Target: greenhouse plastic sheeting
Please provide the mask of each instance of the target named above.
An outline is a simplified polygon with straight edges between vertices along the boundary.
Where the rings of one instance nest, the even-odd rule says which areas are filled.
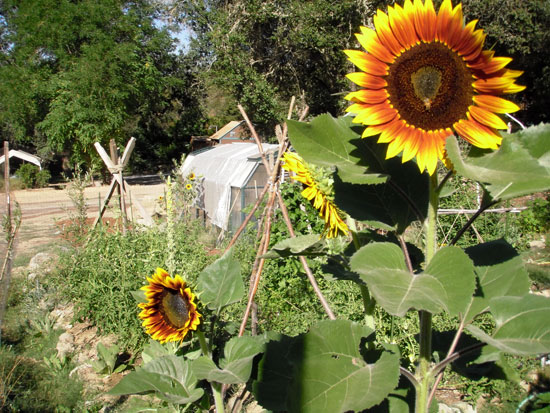
[[[249,179],[259,165],[263,168],[257,145],[253,143],[234,143],[220,145],[200,153],[188,155],[181,168],[182,175],[186,176],[193,172],[198,178],[202,178],[204,197],[204,209],[211,222],[222,229],[227,230],[231,199],[231,187],[242,188],[246,186]],[[278,145],[264,143],[262,146],[264,153],[270,152],[278,149]]]

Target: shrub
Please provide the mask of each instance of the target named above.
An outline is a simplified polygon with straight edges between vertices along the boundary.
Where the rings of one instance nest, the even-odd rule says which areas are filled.
[[[25,163],[20,166],[16,172],[16,174],[21,180],[23,188],[39,188],[47,186],[51,176],[48,170],[41,170],[38,166],[31,164]]]

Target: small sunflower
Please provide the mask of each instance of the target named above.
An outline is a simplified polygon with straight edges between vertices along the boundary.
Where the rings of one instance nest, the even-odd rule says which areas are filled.
[[[142,310],[138,317],[143,320],[142,325],[146,328],[146,332],[154,339],[162,343],[183,340],[190,329],[195,331],[200,323],[200,315],[197,311],[197,307],[194,302],[195,296],[182,278],[177,274],[173,279],[164,269],[158,268],[151,278],[147,277],[149,284],[141,288],[145,293],[148,302],[137,304]]]
[[[191,190],[192,189],[192,185],[189,183],[188,184],[187,183],[185,187],[187,190]]]
[[[347,95],[346,99],[355,102],[346,110],[357,114],[353,122],[367,125],[362,137],[379,135],[378,143],[389,143],[386,158],[391,158],[402,152],[403,163],[415,157],[421,172],[426,168],[430,175],[435,171],[438,159],[444,159],[445,138],[455,133],[473,145],[482,148],[497,149],[502,139],[497,129],[506,129],[507,125],[497,114],[514,112],[520,109],[517,105],[498,96],[522,91],[526,87],[515,84],[516,78],[524,72],[504,68],[513,60],[507,57],[495,57],[493,51],[483,50],[486,34],[480,29],[475,29],[477,19],[464,25],[461,3],[453,8],[451,0],[444,0],[437,14],[431,0],[406,0],[403,5],[389,6],[387,15],[379,9],[374,17],[375,30],[362,26],[356,37],[366,51],[346,50],[348,57],[362,72],[348,74],[348,78],[363,88]]]
[[[196,177],[195,173],[191,173],[190,175],[189,173],[188,179],[192,181],[195,180]]]
[[[348,228],[342,217],[343,214],[333,202],[330,194],[332,189],[330,184],[323,185],[321,181],[326,181],[326,179],[316,179],[314,169],[307,165],[300,156],[294,153],[286,152],[283,156],[284,163],[282,167],[287,170],[296,173],[291,178],[303,184],[304,188],[301,194],[310,201],[315,208],[319,210],[319,214],[325,221],[326,238],[333,238],[340,234],[348,234]]]

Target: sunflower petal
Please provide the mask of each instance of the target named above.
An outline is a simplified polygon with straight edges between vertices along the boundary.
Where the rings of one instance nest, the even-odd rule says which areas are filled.
[[[363,108],[356,116],[353,121],[355,123],[361,123],[365,125],[377,125],[386,123],[394,119],[397,115],[397,111],[389,106],[386,102],[381,104],[371,105],[363,105]]]
[[[414,0],[414,17],[415,29],[421,41],[430,42],[434,40],[435,36],[437,20],[437,15],[436,15],[432,0],[426,0],[425,4],[423,5],[421,0]]]
[[[371,75],[367,73],[360,72],[351,73],[346,75],[348,79],[360,86],[369,89],[379,89],[383,88],[387,86],[387,82],[381,77]]]
[[[447,34],[446,32],[449,26],[452,16],[452,5],[450,0],[444,0],[440,7],[437,17],[436,34],[436,39],[442,42],[446,42],[447,38]]]
[[[402,53],[405,49],[399,42],[396,38],[391,29],[389,20],[388,16],[384,13],[382,11],[378,10],[376,15],[373,17],[374,25],[375,25],[377,34],[381,43],[385,46],[396,56]]]
[[[393,7],[388,7],[388,15],[392,31],[399,42],[405,49],[408,49],[419,41],[414,26],[414,16],[411,14],[413,6],[410,0],[406,0],[405,4],[406,4],[407,11],[397,4]]]
[[[374,56],[381,61],[387,63],[392,63],[395,58],[391,53],[380,41],[375,31],[369,28],[361,27],[361,33],[356,34],[356,39],[357,38],[359,42],[366,51]]]
[[[379,76],[384,76],[388,74],[388,65],[375,58],[374,56],[359,50],[344,50],[344,52],[348,57],[350,61],[354,64],[361,70],[372,75]]]
[[[344,97],[347,100],[363,102],[364,103],[375,104],[384,102],[389,96],[385,89],[371,90],[365,89],[361,89],[361,90],[350,93]]]
[[[468,115],[468,120],[463,119],[454,124],[454,128],[457,133],[466,140],[477,147],[491,149],[497,149],[502,140],[501,136],[496,132],[489,128],[484,126],[473,120]]]
[[[519,110],[519,106],[512,102],[495,96],[489,95],[477,95],[473,97],[473,101],[479,106],[491,111],[495,113],[513,113]]]
[[[507,125],[500,117],[489,111],[483,108],[472,105],[469,107],[469,111],[474,119],[480,123],[495,129],[507,129]]]
[[[473,84],[474,88],[478,91],[485,93],[501,93],[513,84],[514,80],[510,78],[500,77],[493,78],[483,79],[476,80]]]
[[[473,69],[477,69],[482,71],[486,74],[491,74],[503,69],[506,65],[512,61],[512,58],[506,57],[497,57],[488,62],[479,62],[472,64],[468,64],[469,67]]]

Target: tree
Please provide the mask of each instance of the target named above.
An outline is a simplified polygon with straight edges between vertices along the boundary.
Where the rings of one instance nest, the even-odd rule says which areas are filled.
[[[343,50],[355,46],[354,34],[362,22],[362,16],[370,15],[375,8],[354,0],[334,2],[326,0],[308,1],[289,0],[266,2],[255,0],[237,0],[233,1],[190,2],[178,2],[180,16],[195,32],[195,40],[192,46],[203,57],[204,75],[209,83],[224,91],[245,107],[255,122],[272,134],[272,126],[286,111],[290,97],[294,95],[304,104],[309,105],[312,115],[327,112],[338,114],[345,105],[342,98],[343,92],[351,87],[344,76],[349,69]]]
[[[174,155],[175,144],[180,153],[185,149],[184,140],[201,129],[201,114],[196,94],[188,80],[194,76],[182,63],[182,58],[175,53],[175,45],[167,29],[156,27],[155,22],[158,12],[146,1],[100,0],[61,1],[45,0],[40,2],[7,0],[3,5],[2,12],[6,26],[4,38],[9,46],[3,53],[0,69],[0,92],[4,98],[0,105],[0,127],[4,135],[14,141],[35,146],[44,146],[42,152],[69,152],[75,161],[88,162],[95,156],[94,141],[106,144],[112,137],[122,146],[132,134],[139,138],[135,153],[145,161],[150,160],[153,155],[163,154],[169,157]],[[156,159],[154,163],[169,162],[170,158]],[[173,143],[174,138],[178,138],[178,144]]]

